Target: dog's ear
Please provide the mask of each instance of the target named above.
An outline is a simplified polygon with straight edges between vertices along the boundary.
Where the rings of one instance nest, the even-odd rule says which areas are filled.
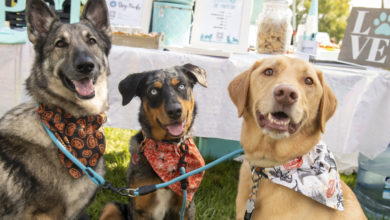
[[[93,24],[96,28],[104,33],[110,38],[112,34],[109,20],[109,16],[107,7],[106,2],[105,0],[89,0],[85,6],[82,16],[82,18],[87,20]]]
[[[263,60],[259,60],[254,63],[251,68],[235,77],[230,83],[228,87],[228,89],[229,95],[232,101],[235,105],[237,108],[239,118],[243,115],[245,108],[247,104],[247,97],[249,92],[250,80],[251,73],[262,64]]]
[[[237,107],[238,115],[240,118],[243,114],[247,103],[247,97],[249,90],[250,78],[251,72],[252,71],[248,70],[240,74],[231,81],[228,87],[228,89],[229,95],[232,101],[235,105]]]
[[[197,82],[198,83],[204,87],[208,87],[206,71],[202,68],[198,66],[188,63],[182,66],[181,67],[181,68],[187,76],[189,79],[193,81],[192,86]]]
[[[147,73],[134,73],[136,74],[131,74],[126,77],[125,79],[121,80],[118,87],[119,91],[122,96],[122,104],[123,106],[128,104],[136,95],[140,96],[139,91],[141,83],[142,85],[141,81],[145,78],[146,74]]]
[[[46,3],[41,0],[27,0],[26,9],[26,20],[27,24],[28,36],[30,40],[33,44],[37,43],[38,39],[42,39],[46,38],[53,23],[54,22],[59,20],[53,11],[52,11]]]
[[[319,126],[321,130],[323,134],[325,130],[325,123],[332,117],[336,110],[337,104],[337,100],[334,94],[331,89],[326,83],[323,77],[323,73],[319,70],[317,70],[317,74],[321,84],[323,91],[322,97],[320,102],[319,111],[319,116],[318,118],[319,122]]]

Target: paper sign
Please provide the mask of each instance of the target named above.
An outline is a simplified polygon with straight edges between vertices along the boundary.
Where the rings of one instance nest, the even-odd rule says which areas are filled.
[[[318,43],[317,41],[309,40],[301,40],[300,45],[299,51],[303,53],[310,54],[308,55],[316,56],[317,52]]]
[[[240,29],[242,14],[243,0],[208,0],[204,2],[204,6],[207,10],[204,14],[204,21],[208,21],[202,25],[200,36],[200,41],[207,42],[221,43],[228,44],[239,44],[240,36]]]
[[[109,12],[109,16],[111,25],[127,26],[134,27],[141,27],[142,23],[142,15],[143,9],[142,11],[144,0],[106,0],[107,5]]]
[[[359,8],[352,8],[351,15],[350,15],[345,33],[341,50],[338,59],[363,65],[367,65],[379,67],[390,68],[390,9],[383,9],[363,8],[357,7]]]

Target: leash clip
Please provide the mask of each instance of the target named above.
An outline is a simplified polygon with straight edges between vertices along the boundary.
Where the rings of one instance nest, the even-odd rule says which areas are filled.
[[[132,189],[124,187],[118,188],[114,187],[110,182],[106,182],[108,183],[101,187],[109,190],[110,190],[117,194],[121,195],[122,196],[132,197],[136,197],[135,191],[136,193],[136,189]]]

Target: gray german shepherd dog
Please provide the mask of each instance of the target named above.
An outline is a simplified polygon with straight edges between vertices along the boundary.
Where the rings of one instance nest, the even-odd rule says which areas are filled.
[[[78,219],[86,217],[83,211],[93,198],[97,190],[97,186],[85,175],[77,179],[71,178],[64,165],[60,161],[57,148],[46,132],[37,113],[37,103],[49,106],[59,107],[76,118],[85,116],[96,115],[108,109],[108,91],[107,78],[109,74],[108,55],[111,45],[111,32],[105,0],[90,0],[85,6],[80,23],[74,24],[67,24],[61,23],[52,10],[41,0],[27,0],[26,15],[29,39],[33,43],[35,51],[35,60],[29,77],[26,81],[26,87],[33,100],[15,107],[3,116],[0,120],[0,219]],[[101,175],[105,174],[103,157],[100,157],[94,170]]]

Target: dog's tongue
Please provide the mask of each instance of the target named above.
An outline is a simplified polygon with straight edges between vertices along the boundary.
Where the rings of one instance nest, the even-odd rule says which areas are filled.
[[[169,133],[174,136],[178,136],[182,134],[184,132],[184,128],[183,123],[176,123],[178,124],[174,124],[166,126],[166,129],[167,127]]]
[[[91,79],[87,78],[82,79],[77,81],[75,79],[73,82],[75,86],[76,90],[79,94],[79,95],[84,96],[89,96],[94,93],[94,87]]]

